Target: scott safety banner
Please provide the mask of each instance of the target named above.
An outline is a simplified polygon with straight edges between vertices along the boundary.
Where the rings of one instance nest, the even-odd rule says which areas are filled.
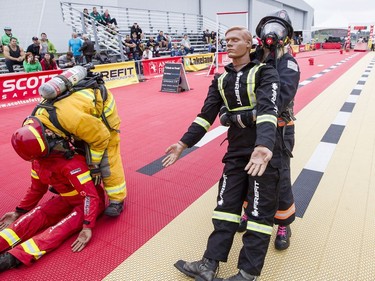
[[[0,104],[0,109],[17,106],[17,105],[26,104],[34,102],[39,102],[41,98],[38,92],[39,87],[44,83],[48,81],[53,77],[64,72],[59,69],[58,70],[44,71],[28,73],[16,73],[6,74],[0,75],[0,91],[1,95]]]
[[[99,72],[103,75],[103,79],[107,88],[110,89],[137,83],[139,83],[138,77],[136,72],[135,63],[133,60],[128,62],[113,63],[109,64],[95,65],[94,72]]]
[[[159,76],[163,75],[164,71],[164,67],[166,63],[182,63],[182,58],[181,56],[177,56],[175,57],[164,57],[149,59],[144,59],[142,60],[143,74],[146,76]]]
[[[184,67],[186,71],[198,71],[200,70],[209,68],[210,66],[214,60],[214,53],[208,53],[206,54],[188,55],[184,56],[183,60],[184,62]]]

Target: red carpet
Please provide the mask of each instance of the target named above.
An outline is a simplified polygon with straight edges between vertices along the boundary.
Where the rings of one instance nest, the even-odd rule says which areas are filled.
[[[226,144],[219,146],[226,136],[221,136],[183,158],[174,165],[151,176],[144,175],[136,171],[164,155],[164,149],[180,138],[200,110],[207,93],[207,88],[213,78],[188,72],[187,78],[193,90],[178,94],[160,93],[161,78],[151,79],[139,84],[113,90],[122,120],[122,152],[128,188],[128,197],[123,215],[117,219],[101,217],[94,231],[93,239],[82,253],[72,253],[69,249],[75,235],[54,252],[48,254],[30,268],[23,267],[0,274],[0,280],[21,280],[25,281],[38,280],[100,280],[151,238],[174,218],[191,204],[220,179],[222,167],[221,158],[225,152]],[[0,188],[1,207],[0,214],[13,210],[29,185],[30,177],[30,164],[19,158],[12,149],[10,142],[11,133],[21,125],[23,120],[33,109],[34,105],[26,105],[13,108],[1,109],[2,124],[0,128],[0,147],[4,163],[1,167]],[[305,86],[301,87],[296,97],[296,113],[300,110],[333,82],[365,54],[360,53],[354,58]],[[302,81],[340,61],[354,53],[345,53],[341,56],[338,52],[317,51],[296,55],[301,68]],[[310,67],[307,59],[313,55],[316,63]]]

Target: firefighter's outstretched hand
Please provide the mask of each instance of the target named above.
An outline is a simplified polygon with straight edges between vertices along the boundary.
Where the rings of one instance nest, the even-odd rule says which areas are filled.
[[[73,252],[78,252],[82,251],[87,244],[91,239],[92,235],[92,230],[89,228],[83,228],[79,234],[77,239],[73,242],[71,246]]]
[[[162,161],[163,166],[166,167],[167,167],[175,163],[179,158],[183,151],[188,146],[180,141],[177,143],[173,144],[166,149],[165,153],[168,154]]]
[[[9,212],[5,214],[0,218],[0,231],[6,228],[20,217],[21,214],[16,212]]]
[[[267,166],[273,155],[272,151],[267,148],[268,147],[261,146],[257,146],[251,155],[249,163],[246,165],[245,170],[247,170],[249,175],[254,176],[262,176]]]

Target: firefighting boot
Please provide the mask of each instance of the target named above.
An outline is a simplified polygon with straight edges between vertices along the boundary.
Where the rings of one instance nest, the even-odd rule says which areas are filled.
[[[177,261],[174,265],[177,269],[186,275],[190,277],[195,278],[196,281],[212,281],[214,278],[218,269],[219,262],[215,260],[204,258],[201,260],[193,262],[188,262],[181,260]]]
[[[115,217],[119,216],[122,212],[124,207],[124,202],[119,202],[121,203],[110,203],[108,207],[105,209],[104,214],[108,216]]]
[[[216,278],[212,281],[255,281],[257,280],[257,276],[256,276],[249,274],[242,270],[240,270],[237,274],[228,278]]]
[[[284,250],[288,248],[290,244],[291,230],[290,226],[288,224],[287,226],[279,225],[278,228],[277,235],[275,241],[275,248],[278,250]]]
[[[19,266],[21,263],[19,260],[12,255],[7,252],[1,255],[0,256],[0,272]]]
[[[248,218],[246,214],[244,213],[241,218],[239,226],[237,230],[237,232],[241,233],[242,232],[246,231],[247,226],[247,222]]]

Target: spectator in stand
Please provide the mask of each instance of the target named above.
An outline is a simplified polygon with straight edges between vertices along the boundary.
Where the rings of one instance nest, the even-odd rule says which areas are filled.
[[[153,54],[153,57],[160,57],[159,51],[159,47],[158,43],[154,38],[153,36],[150,36],[149,39],[146,44],[147,44],[148,48],[149,47]]]
[[[144,52],[143,50],[142,58],[145,59],[152,59],[153,57],[153,56],[152,52],[148,46],[146,46]]]
[[[171,57],[178,56],[182,56],[182,54],[180,48],[179,48],[177,43],[174,43],[172,48],[171,51]]]
[[[11,27],[7,26],[5,27],[4,28],[4,32],[6,32],[2,35],[1,40],[1,44],[4,46],[8,45],[10,43],[10,39],[15,37],[17,44],[19,44],[18,39],[12,34],[12,30]]]
[[[220,52],[224,51],[223,50],[223,43],[221,39],[219,37],[218,40],[219,48],[217,48],[216,36],[215,39],[211,41],[210,45],[208,47],[208,51],[214,53],[218,50]]]
[[[135,32],[137,34],[137,38],[139,39],[143,39],[144,36],[142,30],[137,23],[134,23],[132,27],[131,28],[130,35],[131,35]]]
[[[80,50],[83,44],[82,40],[79,37],[78,39],[78,34],[74,32],[73,34],[72,32],[72,37],[69,41],[68,44],[69,48],[69,52],[72,52],[76,63],[81,63],[82,61],[82,53]]]
[[[167,40],[167,50],[171,50],[172,46],[172,36],[171,36],[167,33],[165,33],[165,37]]]
[[[85,24],[86,27],[88,27],[88,25],[91,25],[91,21],[90,18],[91,18],[87,8],[84,8],[83,11],[83,17]]]
[[[25,60],[23,62],[23,67],[25,72],[30,73],[28,72],[33,72],[42,71],[42,68],[41,63],[37,60],[35,58],[34,54],[30,52],[27,52],[25,56]]]
[[[203,42],[206,44],[210,44],[211,38],[211,32],[210,34],[209,29],[205,29],[207,30],[203,31]]]
[[[41,33],[41,37],[40,44],[41,46],[40,55],[42,59],[46,53],[55,54],[57,52],[53,43],[48,40],[46,33],[42,32],[44,33]]]
[[[136,47],[134,43],[130,37],[130,35],[126,35],[126,37],[123,44],[124,46],[124,52],[126,56],[130,59],[133,59],[133,49]]]
[[[64,55],[61,55],[59,58],[59,67],[63,69],[65,68],[69,68],[75,66],[75,60],[72,52],[68,52]]]
[[[46,53],[40,63],[41,63],[42,69],[43,71],[47,70],[51,70],[58,69],[57,65],[54,59],[53,54],[47,53]]]
[[[99,12],[98,12],[96,7],[93,7],[93,11],[90,14],[90,16],[94,18],[95,20],[96,21],[101,24],[104,25],[106,25],[106,23],[102,17]]]
[[[159,44],[159,48],[163,48],[168,46],[168,42],[165,36],[164,35],[163,31],[159,31],[159,33],[157,37],[157,40]]]
[[[84,34],[82,37],[84,41],[79,51],[81,51],[86,60],[86,63],[91,63],[92,61],[92,57],[94,56],[95,52],[95,48],[94,44],[89,38],[87,34]]]
[[[3,46],[3,52],[5,59],[5,63],[10,73],[14,72],[14,70],[13,66],[16,65],[23,66],[23,62],[25,55],[24,51],[17,43],[17,39],[15,38],[11,38],[9,44]]]
[[[117,18],[111,18],[110,14],[109,13],[108,9],[107,8],[102,16],[102,20],[103,19],[107,26],[111,26],[113,23],[117,29],[118,25],[116,19]]]
[[[182,44],[180,47],[180,55],[183,56],[187,55],[187,53],[185,48]]]
[[[140,49],[141,40],[137,38],[137,34],[133,32],[131,41],[134,43],[135,47],[133,50],[133,58],[136,60],[140,60],[141,58],[141,54],[142,56]]]
[[[26,52],[30,52],[35,56],[41,57],[40,56],[40,48],[41,50],[40,42],[37,37],[33,36],[35,37],[32,37],[32,39],[33,43],[30,45],[28,47],[26,51]]]
[[[190,41],[187,34],[184,34],[184,36],[180,43],[184,48],[187,55],[190,52],[192,55],[194,51],[194,49],[191,45]]]

